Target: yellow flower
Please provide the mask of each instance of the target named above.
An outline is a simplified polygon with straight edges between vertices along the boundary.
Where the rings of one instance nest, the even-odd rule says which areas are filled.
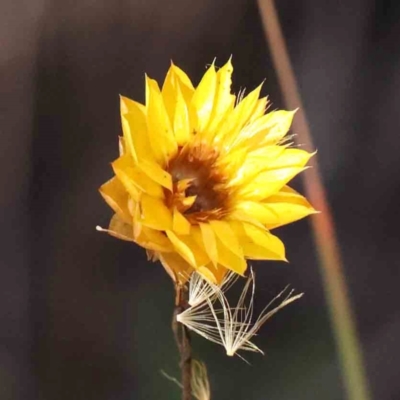
[[[230,60],[218,71],[212,63],[196,89],[185,73],[174,64],[170,67],[161,90],[156,82],[146,76],[146,99],[144,105],[121,96],[121,112],[123,135],[120,142],[120,157],[111,164],[116,176],[99,188],[102,195],[115,213],[106,232],[119,238],[132,241],[147,249],[149,258],[160,261],[173,279],[180,283],[184,282],[194,270],[213,282],[220,283],[229,269],[242,276],[247,268],[246,259],[268,260],[285,260],[284,244],[270,230],[297,220],[315,212],[306,199],[285,184],[305,168],[311,154],[304,150],[291,147],[285,139],[295,112],[279,110],[266,113],[267,98],[259,98],[261,85],[247,95],[234,96],[230,91],[233,68]]]

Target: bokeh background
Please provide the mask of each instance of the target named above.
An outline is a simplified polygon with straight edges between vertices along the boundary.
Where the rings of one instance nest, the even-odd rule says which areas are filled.
[[[112,175],[110,163],[117,155],[117,136],[121,133],[118,94],[144,101],[144,72],[161,82],[171,59],[189,73],[196,84],[213,58],[221,66],[232,53],[235,70],[234,89],[253,88],[265,78],[264,92],[278,109],[284,106],[255,0],[158,1],[154,0],[17,0],[3,0],[0,4],[0,178],[1,263],[0,278],[0,399],[5,400],[110,400],[179,399],[179,389],[160,374],[161,370],[178,377],[178,358],[170,328],[173,293],[171,282],[160,265],[147,263],[145,253],[137,247],[96,232],[95,225],[107,226],[111,212],[97,193],[97,188]],[[400,142],[400,5],[394,0],[351,0],[344,2],[297,1],[279,0],[277,6],[314,139],[336,226],[373,398],[377,400],[400,400],[399,222]],[[214,399],[278,400],[345,399],[344,388],[308,220],[275,231],[285,240],[290,264],[255,262],[258,283],[257,302],[261,307],[288,283],[307,295],[281,312],[263,328],[256,342],[267,354],[247,356],[250,366],[238,358],[228,359],[221,348],[195,337],[194,350],[208,366]],[[294,185],[301,190],[301,179]]]

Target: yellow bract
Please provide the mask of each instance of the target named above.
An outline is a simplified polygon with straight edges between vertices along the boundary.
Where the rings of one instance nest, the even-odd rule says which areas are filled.
[[[174,281],[183,284],[194,270],[219,284],[229,269],[243,276],[246,269],[246,259],[286,260],[284,244],[269,230],[300,219],[316,212],[305,198],[287,186],[287,182],[304,169],[312,154],[284,143],[295,112],[279,110],[266,113],[267,98],[260,98],[261,85],[246,96],[231,95],[232,65],[230,60],[218,70],[213,63],[195,88],[186,74],[172,63],[161,90],[156,82],[146,76],[146,101],[144,106],[121,95],[121,113],[123,137],[121,143],[122,155],[112,163],[115,176],[100,188],[100,193],[115,213],[107,232],[116,237],[134,242],[147,249],[150,258],[161,262]]]

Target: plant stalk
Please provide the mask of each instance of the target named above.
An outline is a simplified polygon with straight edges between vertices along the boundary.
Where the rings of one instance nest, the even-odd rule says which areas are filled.
[[[175,308],[173,313],[172,328],[177,346],[180,354],[181,384],[182,382],[182,400],[192,400],[191,376],[192,356],[190,332],[184,325],[177,321],[177,316],[188,307],[186,290],[180,285],[176,285],[175,290],[176,288]]]
[[[319,260],[319,264],[329,308],[331,319],[340,359],[343,379],[347,393],[347,400],[370,400],[371,398],[365,364],[363,360],[362,348],[356,327],[356,321],[352,308],[338,241],[335,230],[334,222],[318,165],[317,156],[314,156],[310,163],[313,167],[303,176],[307,197],[321,214],[317,216],[313,216],[311,220]],[[293,122],[293,131],[297,133],[298,142],[305,145],[304,148],[310,151],[314,150],[310,128],[306,118],[294,72],[286,45],[274,0],[258,0],[260,14],[280,85],[287,105],[289,109],[301,108]]]

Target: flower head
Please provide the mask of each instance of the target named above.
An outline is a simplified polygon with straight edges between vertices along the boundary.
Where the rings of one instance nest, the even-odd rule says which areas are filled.
[[[160,260],[174,281],[183,283],[194,270],[215,283],[220,283],[229,269],[242,276],[247,268],[246,259],[285,260],[284,244],[269,230],[304,217],[314,212],[307,200],[285,184],[305,168],[311,154],[304,150],[291,147],[285,138],[295,112],[287,111],[274,111],[266,113],[267,98],[260,98],[261,85],[246,96],[231,94],[231,77],[233,68],[230,60],[218,71],[212,63],[196,88],[184,72],[172,63],[161,90],[155,81],[146,76],[146,100],[144,105],[121,96],[121,112],[123,135],[120,144],[121,156],[112,163],[115,176],[100,188],[101,193],[115,213],[106,232],[119,238],[135,242],[146,249],[151,260]]]

